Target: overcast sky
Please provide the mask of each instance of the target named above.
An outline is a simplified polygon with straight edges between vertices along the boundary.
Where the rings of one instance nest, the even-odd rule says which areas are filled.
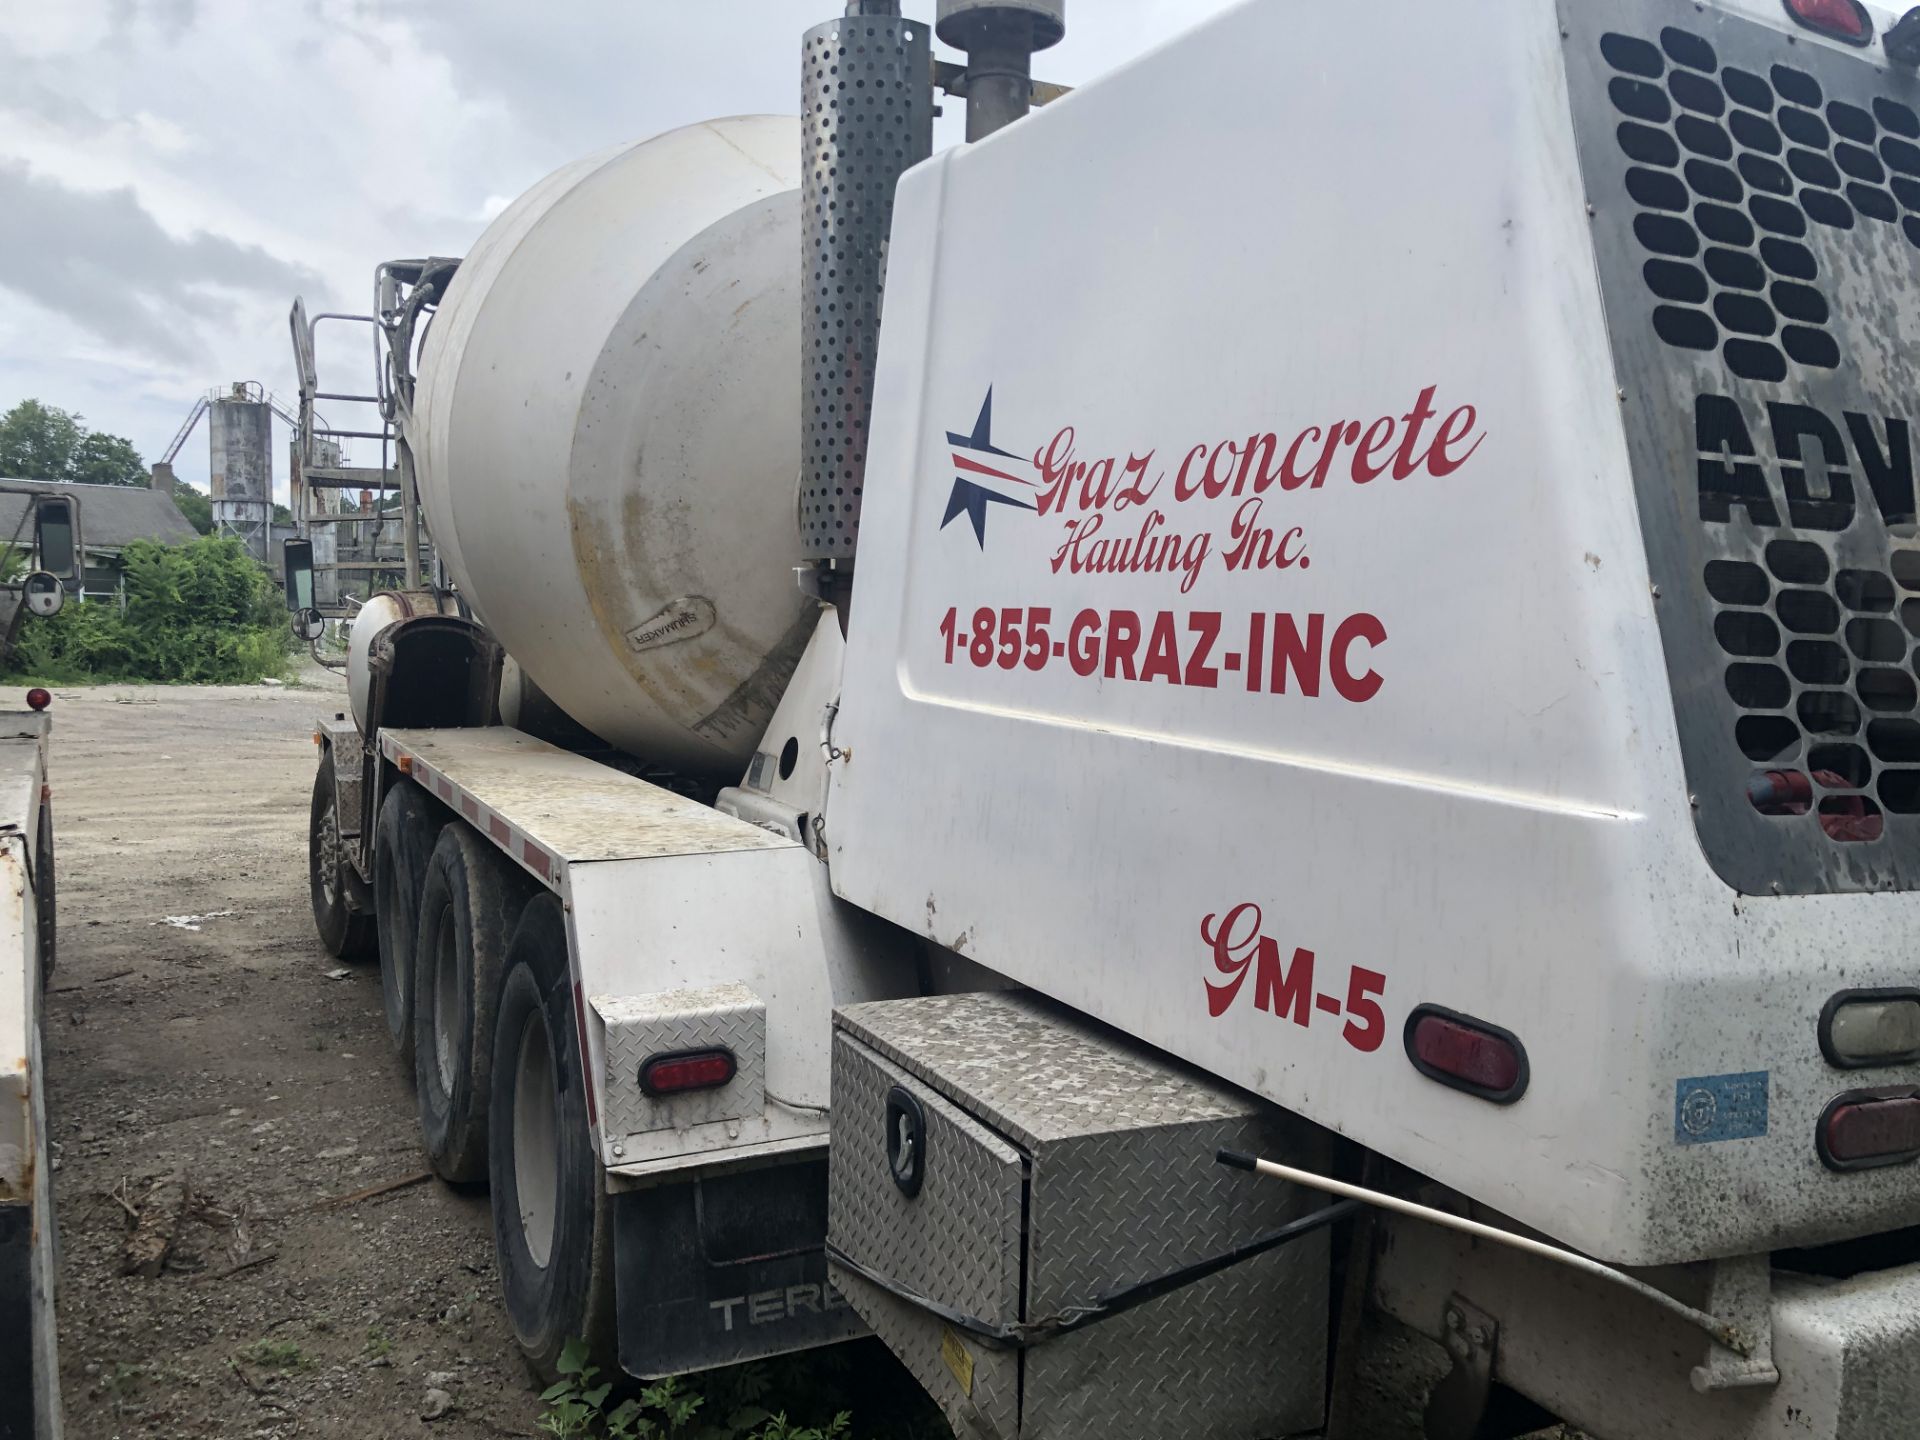
[[[149,461],[159,458],[200,393],[233,380],[257,380],[285,397],[295,393],[285,315],[296,292],[315,310],[368,310],[373,264],[398,255],[464,254],[492,216],[545,173],[602,147],[723,114],[797,111],[799,35],[841,9],[835,0],[150,0],[0,0],[0,411],[28,396],[83,414],[90,427],[128,436]],[[1078,85],[1232,3],[1228,0],[1072,0],[1068,41],[1038,60],[1041,77]],[[366,389],[372,366],[359,350],[321,354],[323,388]],[[207,452],[204,423],[177,463],[180,476],[205,485]],[[935,0],[906,0],[906,13],[930,20]]]

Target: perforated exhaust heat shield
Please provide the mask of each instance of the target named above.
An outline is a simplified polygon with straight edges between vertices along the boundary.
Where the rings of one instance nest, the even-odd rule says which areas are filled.
[[[851,561],[857,547],[885,271],[896,184],[905,170],[932,154],[931,34],[924,23],[896,17],[851,16],[815,27],[805,35],[803,97],[804,353],[804,442],[800,526],[805,556],[814,561]]]

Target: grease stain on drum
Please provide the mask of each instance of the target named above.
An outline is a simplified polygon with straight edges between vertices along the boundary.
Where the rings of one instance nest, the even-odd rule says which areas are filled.
[[[695,734],[718,743],[761,732],[766,726],[800,663],[818,620],[817,610],[805,610],[761,665],[714,710],[690,727]]]
[[[636,654],[697,638],[713,628],[718,617],[714,602],[703,596],[688,596],[673,600],[654,615],[626,633],[626,643]]]

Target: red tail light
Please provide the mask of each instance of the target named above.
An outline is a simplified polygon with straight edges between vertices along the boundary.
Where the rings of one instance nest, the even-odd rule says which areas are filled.
[[[726,1048],[655,1055],[642,1064],[638,1080],[644,1093],[650,1097],[657,1098],[722,1087],[730,1083],[737,1073],[737,1062],[732,1052]]]
[[[1873,34],[1872,20],[1865,7],[1856,0],[1786,0],[1786,7],[1790,15],[1802,25],[1850,44],[1865,46],[1871,41]]]
[[[1530,1069],[1525,1050],[1518,1037],[1503,1028],[1435,1006],[1419,1006],[1408,1019],[1404,1037],[1407,1053],[1414,1066],[1431,1079],[1498,1104],[1512,1104],[1522,1097],[1529,1083]]]
[[[1920,1160],[1920,1094],[1905,1092],[1855,1092],[1838,1097],[1828,1107],[1819,1124],[1816,1143],[1821,1159],[1829,1168],[1842,1171],[1877,1168]]]

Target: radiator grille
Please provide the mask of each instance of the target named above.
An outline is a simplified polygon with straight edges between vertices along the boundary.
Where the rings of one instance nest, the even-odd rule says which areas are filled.
[[[1569,73],[1641,509],[1695,811],[1707,855],[1728,882],[1751,892],[1909,887],[1920,883],[1920,551],[1916,544],[1910,397],[1920,383],[1913,299],[1920,261],[1920,97],[1859,55],[1798,43],[1771,26],[1673,0],[1629,0],[1603,8],[1566,0]]]

